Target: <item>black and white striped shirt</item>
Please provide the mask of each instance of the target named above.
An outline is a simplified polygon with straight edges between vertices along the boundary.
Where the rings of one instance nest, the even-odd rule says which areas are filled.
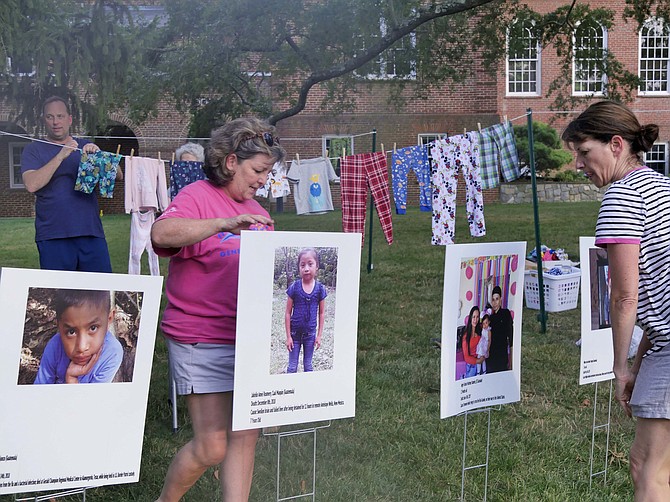
[[[648,353],[658,351],[670,342],[670,178],[660,174],[647,167],[641,167],[630,172],[623,178],[613,183],[605,193],[599,212],[596,228],[596,246],[605,247],[609,244],[627,243],[640,245],[639,268],[639,295],[637,315],[638,322],[652,343],[652,347]]]

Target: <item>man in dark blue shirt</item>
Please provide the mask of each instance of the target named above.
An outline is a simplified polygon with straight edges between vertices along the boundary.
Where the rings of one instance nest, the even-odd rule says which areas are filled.
[[[68,104],[63,98],[54,96],[44,101],[43,116],[47,142],[35,141],[24,148],[21,160],[21,169],[24,185],[28,191],[35,194],[35,237],[40,259],[40,269],[100,272],[112,272],[111,263],[99,212],[96,193],[89,194],[74,190],[82,152],[93,153],[100,150],[98,146],[86,140],[76,139],[70,135],[72,118]]]

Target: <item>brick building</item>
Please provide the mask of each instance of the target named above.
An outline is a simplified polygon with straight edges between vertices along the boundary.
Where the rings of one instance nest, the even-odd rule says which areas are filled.
[[[360,82],[354,99],[355,105],[352,111],[335,115],[323,112],[320,105],[325,95],[325,87],[313,87],[306,108],[300,114],[281,121],[277,127],[290,159],[298,153],[302,159],[324,155],[336,157],[345,146],[347,154],[371,151],[371,130],[377,130],[377,150],[383,145],[386,150],[430,141],[439,135],[456,134],[497,123],[505,117],[513,119],[515,125],[525,125],[527,108],[532,108],[535,121],[557,120],[552,125],[560,130],[577,111],[557,115],[550,108],[552,100],[548,95],[549,84],[558,76],[558,58],[553,46],[539,48],[530,31],[526,34],[522,27],[520,32],[527,44],[527,49],[501,63],[498,73],[492,76],[479,67],[472,69],[474,77],[461,84],[448,83],[434,87],[425,100],[414,98],[412,68],[382,57],[376,71]],[[611,51],[629,70],[645,79],[645,86],[633,94],[631,105],[643,123],[654,122],[661,127],[661,136],[647,160],[651,166],[668,175],[668,146],[670,118],[669,53],[670,37],[652,23],[639,30],[633,22],[623,23],[624,0],[588,0],[592,8],[603,7],[615,11],[613,26],[608,30],[598,25],[577,27],[577,39],[594,45],[591,49]],[[157,117],[142,124],[133,124],[122,110],[111,115],[107,135],[129,137],[123,140],[95,139],[105,149],[114,151],[120,143],[121,153],[130,154],[131,147],[139,155],[169,159],[174,149],[184,142],[188,129],[188,117],[178,114],[168,102],[160,104]],[[0,138],[0,216],[31,216],[33,197],[23,189],[19,171],[20,151],[25,140],[3,134]],[[575,96],[601,94],[605,79],[588,60],[576,60],[571,92]],[[401,106],[390,105],[388,79],[395,76],[407,78],[407,84],[402,93],[405,103]],[[0,132],[29,133],[22,125],[9,122],[9,103],[0,108]],[[101,206],[104,212],[123,212],[123,186],[121,182],[113,200],[101,200]],[[541,14],[571,2],[565,0],[534,0],[530,6]],[[418,186],[410,173],[408,207],[418,206]],[[498,199],[498,190],[485,192],[485,203]],[[339,187],[334,186],[334,204],[339,206]]]

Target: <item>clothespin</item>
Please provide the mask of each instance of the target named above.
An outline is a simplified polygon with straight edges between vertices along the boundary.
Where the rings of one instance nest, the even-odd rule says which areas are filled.
[[[343,147],[342,150],[342,158],[346,157],[346,147]]]
[[[134,154],[134,148],[131,148],[130,157],[132,158]]]
[[[121,145],[119,144],[118,143],[116,151],[116,155],[118,155],[120,152]]]
[[[300,158],[298,153],[296,153],[296,160],[299,167],[300,165]]]
[[[386,153],[384,148],[384,144],[382,142],[381,144],[381,152]]]
[[[161,161],[162,161],[161,156],[161,154],[159,150],[158,153],[158,160]]]
[[[396,144],[396,142],[394,142],[393,147],[393,153],[397,153]]]
[[[464,135],[468,134],[467,133],[467,128],[464,127],[463,134]]]
[[[171,160],[171,164],[174,164],[175,160],[175,152],[172,152]]]
[[[479,122],[477,123],[478,131],[481,132],[481,123]]]
[[[325,151],[325,157],[328,158],[329,158],[329,152],[327,148]]]
[[[503,115],[503,123],[505,123],[509,120],[507,120],[507,115]]]

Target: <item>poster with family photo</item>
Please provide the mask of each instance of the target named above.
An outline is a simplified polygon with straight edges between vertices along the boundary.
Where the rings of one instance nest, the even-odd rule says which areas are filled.
[[[0,420],[0,494],[58,490],[134,482],[138,482],[150,376],[162,288],[162,277],[3,268],[0,272],[0,313],[4,322],[0,338],[0,389],[3,405]]]
[[[595,247],[595,237],[580,237],[580,260],[582,273],[581,288],[581,358],[579,383],[581,385],[610,380],[614,377],[613,372],[614,355],[610,314],[610,279],[607,252],[604,248]]]
[[[521,242],[452,245],[446,248],[442,316],[441,360],[441,419],[479,408],[514,402],[520,400],[520,386],[521,336],[526,242]]]
[[[240,264],[233,414],[233,430],[239,430],[351,417],[355,411],[355,371],[361,243],[361,235],[352,233],[290,232],[260,232],[244,231],[241,236]]]

